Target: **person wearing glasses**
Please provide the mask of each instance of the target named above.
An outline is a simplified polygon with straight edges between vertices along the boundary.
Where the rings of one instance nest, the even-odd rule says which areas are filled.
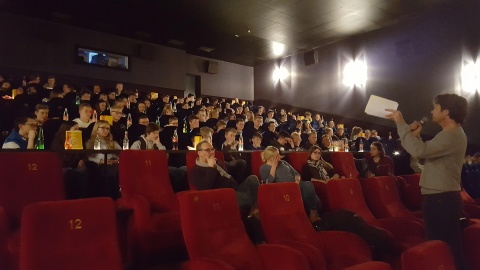
[[[303,181],[321,181],[325,182],[331,179],[339,179],[339,175],[335,171],[332,165],[324,160],[323,161],[322,154],[322,149],[318,146],[312,146],[309,150],[309,157],[306,163],[302,167],[302,171],[301,173]]]
[[[215,158],[215,148],[207,141],[202,141],[196,145],[196,149],[198,155],[195,166],[188,170],[188,179],[195,188],[199,190],[207,190],[223,188],[231,188],[235,190],[237,195],[237,199],[240,209],[250,210],[250,214],[258,213],[257,202],[257,196],[259,184],[259,180],[256,176],[252,175],[249,176],[240,184],[230,175],[225,165],[225,163]]]
[[[89,185],[92,190],[91,192],[93,196],[105,196],[110,197],[115,200],[120,197],[119,186],[119,170],[118,166],[119,162],[119,158],[117,154],[107,154],[107,161],[104,160],[105,156],[103,153],[99,152],[90,156],[86,165],[90,172],[92,173]],[[95,142],[97,139],[97,135],[100,143],[100,149],[116,150],[120,150],[122,149],[118,143],[114,141],[111,132],[111,128],[108,122],[103,120],[98,120],[94,126],[90,138],[86,144],[86,149],[94,149]]]
[[[35,149],[35,140],[37,132],[37,123],[35,115],[28,115],[26,116],[20,116],[15,119],[15,127],[5,140],[3,144],[2,149]]]

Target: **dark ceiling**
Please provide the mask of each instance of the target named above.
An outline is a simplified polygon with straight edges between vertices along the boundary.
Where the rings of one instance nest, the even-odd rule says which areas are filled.
[[[185,49],[188,53],[251,66],[269,60],[281,57],[273,55],[271,45],[273,41],[285,44],[285,52],[283,56],[310,50],[349,36],[356,35],[394,24],[454,0],[232,0],[12,0],[0,0],[0,10],[82,27],[94,30],[116,34],[144,41]],[[214,49],[209,53],[198,48],[203,47]]]

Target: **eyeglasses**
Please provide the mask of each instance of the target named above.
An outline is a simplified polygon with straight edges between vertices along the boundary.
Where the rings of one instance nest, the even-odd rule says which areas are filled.
[[[200,151],[213,152],[216,150],[213,148],[208,148],[206,149],[200,149]]]
[[[121,114],[123,112],[117,111],[109,111],[112,113],[116,113]]]
[[[319,151],[314,151],[313,154],[321,154],[321,152]]]
[[[171,125],[178,125],[178,122],[172,122]]]
[[[110,131],[110,128],[108,127],[99,127],[99,129],[101,129],[105,130]]]

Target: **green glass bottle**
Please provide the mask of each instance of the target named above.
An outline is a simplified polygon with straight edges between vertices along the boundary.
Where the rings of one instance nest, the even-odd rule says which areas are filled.
[[[44,136],[42,127],[39,127],[37,138],[36,145],[36,149],[39,150],[44,150]]]

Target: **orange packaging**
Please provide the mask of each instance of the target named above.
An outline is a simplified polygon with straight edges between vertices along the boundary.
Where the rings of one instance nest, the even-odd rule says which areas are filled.
[[[108,122],[111,125],[113,125],[113,117],[109,115],[101,115],[100,118],[100,120],[104,120]]]
[[[68,150],[72,149],[75,150],[82,150],[83,148],[82,135],[82,131],[78,130],[74,130],[76,131],[66,131],[65,149]]]

